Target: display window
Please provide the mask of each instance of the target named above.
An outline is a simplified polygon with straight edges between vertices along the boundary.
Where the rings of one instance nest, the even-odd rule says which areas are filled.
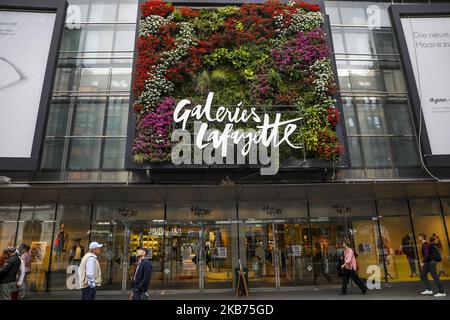
[[[381,259],[384,257],[387,275],[387,279],[389,282],[412,281],[420,281],[420,272],[414,236],[409,216],[395,216],[387,217],[380,217],[381,240],[382,250],[380,253]]]
[[[55,222],[55,205],[28,205],[24,204],[22,206],[19,218],[16,245],[23,252],[22,248],[26,248],[31,258],[30,272],[27,277],[27,282],[29,290],[34,291],[42,291],[46,290],[47,279],[50,265],[52,246],[52,238]]]
[[[15,242],[16,233],[17,229],[17,223],[20,207],[16,205],[2,205],[0,208],[0,251],[9,246],[13,246]]]
[[[449,246],[444,225],[443,217],[440,215],[413,215],[413,219],[414,227],[416,234],[420,233],[424,233],[426,236],[428,241],[434,244],[438,249],[440,253],[442,260],[441,262],[438,262],[436,266],[438,274],[442,280],[450,280],[450,267]],[[423,257],[422,255],[421,246],[418,242],[418,251],[421,262]]]
[[[88,252],[90,231],[92,205],[66,204],[64,205],[58,205],[53,236],[52,251],[49,280],[49,290],[71,290],[79,288],[77,273],[78,267],[84,254]]]

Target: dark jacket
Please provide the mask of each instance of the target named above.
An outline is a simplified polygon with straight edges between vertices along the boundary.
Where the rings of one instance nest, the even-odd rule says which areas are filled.
[[[430,243],[426,242],[425,241],[422,245],[421,250],[422,248],[423,261],[421,262],[425,263],[429,262],[434,261],[434,259],[431,254],[431,247]]]
[[[150,283],[152,268],[151,262],[147,259],[143,259],[138,266],[134,276],[133,287],[132,285],[133,290],[142,290],[145,292],[148,290]]]
[[[9,283],[16,282],[17,280],[17,275],[20,269],[21,262],[20,258],[16,255],[14,255],[9,257],[6,261],[4,265],[0,270],[0,282],[1,284],[5,283]]]

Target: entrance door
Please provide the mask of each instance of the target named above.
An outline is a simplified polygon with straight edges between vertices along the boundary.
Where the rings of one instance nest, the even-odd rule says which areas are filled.
[[[204,289],[231,289],[233,285],[233,276],[232,263],[233,255],[232,248],[231,223],[224,224],[216,223],[209,223],[209,224],[202,226],[203,232],[202,231],[204,247],[204,272],[201,273],[204,277]]]
[[[276,275],[277,271],[276,266],[277,264],[275,252],[274,235],[274,224],[271,222],[258,222],[249,220],[244,223],[246,259],[248,268],[249,285],[254,288],[259,287],[276,287]]]
[[[94,224],[89,238],[103,244],[102,252],[98,258],[102,272],[102,285],[99,290],[123,290],[122,282],[127,266],[125,257],[126,243],[125,230],[125,226],[111,223]]]
[[[337,265],[339,256],[343,250],[341,244],[345,237],[350,235],[350,226],[345,227],[343,223],[339,222],[316,222],[312,221],[311,224],[312,250],[312,263],[314,275],[314,282],[316,285],[333,284],[340,284],[341,280],[338,276]]]
[[[128,225],[129,242],[128,249],[129,247],[128,271],[126,275],[126,287],[130,290],[132,281],[137,264],[136,252],[138,248],[144,248],[148,250],[148,254],[147,259],[151,260],[152,266],[152,273],[150,285],[150,289],[154,290],[158,290],[162,289],[163,275],[163,250],[164,228],[162,225],[154,224],[140,224],[136,225]]]
[[[276,246],[276,252],[279,257],[278,259],[279,269],[279,286],[284,287],[293,286],[312,285],[313,281],[312,265],[311,246],[307,221],[285,221],[287,222],[275,224]]]
[[[199,289],[201,284],[200,281],[200,272],[203,261],[202,257],[204,253],[204,246],[201,241],[202,237],[201,227],[197,225],[171,223],[166,225],[166,229],[164,245],[165,249],[164,262],[164,281],[163,285],[164,289]]]

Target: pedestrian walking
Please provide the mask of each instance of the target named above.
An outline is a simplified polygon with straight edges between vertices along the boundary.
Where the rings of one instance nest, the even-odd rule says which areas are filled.
[[[10,295],[16,290],[17,276],[19,272],[21,264],[21,261],[14,247],[7,247],[6,252],[7,258],[3,266],[0,270],[0,300],[11,300],[12,296]]]
[[[422,282],[424,283],[426,290],[420,293],[423,295],[433,295],[433,291],[431,289],[430,283],[428,279],[428,273],[430,273],[436,284],[438,289],[438,293],[434,294],[435,297],[445,297],[447,293],[445,293],[436,268],[436,264],[442,260],[438,249],[433,245],[426,240],[426,235],[423,233],[419,233],[418,236],[419,243],[421,243],[421,248],[423,259],[421,263],[422,270],[421,271]]]
[[[101,277],[101,270],[100,265],[97,258],[100,253],[103,245],[96,242],[91,242],[89,246],[89,252],[85,254],[81,260],[80,265],[78,271],[80,281],[81,295],[81,300],[94,300],[96,293],[96,288],[101,285],[102,280]]]
[[[351,278],[354,283],[359,287],[364,295],[368,289],[357,275],[357,263],[355,255],[353,249],[349,247],[347,241],[345,240],[343,241],[344,255],[344,262],[341,266],[342,271],[343,270],[341,295],[345,295],[347,292],[347,288],[350,278]]]
[[[29,285],[27,281],[27,278],[31,271],[31,256],[29,252],[31,247],[25,244],[22,247],[22,253],[21,258],[25,266],[25,272],[20,294],[19,298],[24,299],[28,295],[29,291]]]
[[[152,268],[151,262],[147,259],[148,251],[147,249],[139,249],[137,252],[138,264],[135,272],[133,277],[132,288],[132,300],[147,300],[148,296],[147,292],[150,284]]]

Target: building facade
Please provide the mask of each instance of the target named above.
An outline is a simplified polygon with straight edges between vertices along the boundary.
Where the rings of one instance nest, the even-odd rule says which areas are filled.
[[[31,246],[34,259],[29,280],[36,291],[76,290],[76,271],[80,256],[93,240],[106,244],[100,259],[103,276],[102,290],[128,290],[133,269],[133,254],[138,246],[150,248],[153,266],[151,290],[232,290],[234,283],[234,271],[239,262],[249,269],[250,288],[270,288],[275,290],[293,287],[339,284],[336,267],[341,241],[346,237],[350,238],[358,254],[360,276],[366,278],[379,274],[383,282],[420,281],[420,255],[415,234],[421,232],[438,238],[443,259],[437,267],[443,279],[449,279],[450,184],[445,181],[445,170],[438,181],[423,168],[399,55],[388,14],[389,2],[326,1],[324,5],[330,21],[351,166],[341,169],[325,168],[319,174],[289,173],[263,181],[251,177],[207,170],[188,179],[165,178],[164,171],[155,175],[149,170],[124,170],[126,141],[138,5],[138,0],[69,0],[66,24],[61,45],[40,170],[36,172],[0,172],[0,175],[11,177],[11,183],[0,185],[0,246],[27,244]]]

